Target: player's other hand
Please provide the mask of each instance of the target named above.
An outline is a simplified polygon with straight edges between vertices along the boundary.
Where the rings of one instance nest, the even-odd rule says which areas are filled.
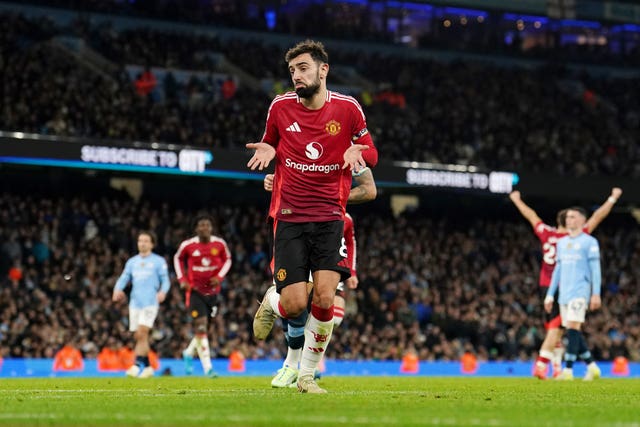
[[[615,187],[614,187],[611,192],[611,197],[614,197],[615,199],[619,199],[622,194],[622,192],[621,188]]]
[[[274,174],[268,174],[266,175],[265,175],[263,183],[264,189],[269,192],[273,191]]]
[[[209,282],[213,287],[218,287],[220,284],[220,279],[217,277],[215,276],[211,278]]]
[[[123,291],[119,290],[114,290],[113,293],[112,297],[112,301],[115,302],[121,301],[125,299],[125,294]]]
[[[184,280],[180,282],[180,288],[189,291],[191,288],[191,286],[188,281]]]
[[[357,172],[366,167],[366,163],[362,156],[362,151],[369,149],[369,146],[362,144],[353,144],[346,150],[343,156],[344,162],[342,169],[350,168],[349,170]]]
[[[547,296],[544,301],[544,306],[545,310],[547,313],[551,313],[553,306],[554,298],[550,296]]]
[[[513,191],[509,194],[509,198],[514,202],[521,200],[521,195],[520,191]]]
[[[159,303],[165,302],[164,301],[166,297],[166,293],[164,292],[158,292],[156,297],[158,302]]]
[[[601,306],[601,297],[598,295],[592,295],[590,299],[590,301],[589,310],[593,311],[599,309]]]
[[[349,289],[356,289],[358,286],[359,282],[357,276],[352,276],[345,280],[345,283]]]
[[[252,170],[259,169],[257,170],[262,170],[268,166],[271,160],[275,157],[276,153],[275,148],[267,143],[261,142],[251,143],[246,144],[247,148],[255,150],[254,154],[247,164],[248,167]]]

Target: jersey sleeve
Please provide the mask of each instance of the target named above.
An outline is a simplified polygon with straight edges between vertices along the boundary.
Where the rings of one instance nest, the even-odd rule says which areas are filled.
[[[220,239],[220,243],[223,248],[223,257],[224,261],[217,275],[221,283],[229,271],[231,267],[232,263],[232,259],[230,251],[227,244],[224,240]]]
[[[590,241],[588,251],[588,258],[589,260],[596,259],[600,260],[600,250],[598,241],[594,238],[593,237]]]
[[[562,264],[560,254],[557,255],[555,267],[553,271],[549,287],[547,293],[547,297],[554,297],[557,290],[558,290],[561,274]],[[558,250],[560,251],[560,247]]]
[[[368,166],[373,167],[378,163],[378,152],[373,142],[373,140],[368,130],[364,113],[359,103],[354,99],[353,109],[354,122],[352,130],[352,139],[353,143],[367,145],[369,148],[361,153]]]
[[[132,275],[132,262],[130,258],[126,263],[124,269],[122,273],[118,279],[115,285],[114,290],[124,290],[127,284],[131,281]]]
[[[279,131],[277,127],[276,117],[278,108],[275,103],[279,100],[277,96],[272,102],[269,108],[266,121],[265,129],[264,133],[262,137],[262,141],[272,146],[277,146],[279,139]]]
[[[187,259],[188,255],[186,248],[188,244],[185,240],[184,242],[182,242],[173,258],[174,266],[178,282],[182,282],[186,276],[184,273],[184,266]]]
[[[168,267],[167,263],[165,259],[159,256],[158,269],[158,275],[160,282],[161,286],[160,291],[166,294],[169,290],[170,286],[170,282],[168,272]]]
[[[541,242],[545,243],[548,239],[550,228],[550,227],[541,221],[535,225],[534,230],[535,235],[536,235]]]

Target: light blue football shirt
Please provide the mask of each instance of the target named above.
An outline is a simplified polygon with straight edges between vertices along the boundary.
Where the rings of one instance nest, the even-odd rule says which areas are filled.
[[[584,298],[588,303],[592,295],[600,295],[601,289],[600,251],[598,241],[592,236],[583,232],[576,237],[566,236],[558,240],[557,247],[556,266],[553,273],[547,296],[553,296],[559,287],[559,304],[563,305],[576,298]]]
[[[160,291],[167,293],[170,287],[167,264],[164,258],[154,253],[144,257],[137,255],[129,259],[126,263],[123,272],[116,283],[114,289],[123,290],[128,283],[132,282],[132,287],[129,306],[133,308],[141,308],[151,306],[159,306],[156,295]]]

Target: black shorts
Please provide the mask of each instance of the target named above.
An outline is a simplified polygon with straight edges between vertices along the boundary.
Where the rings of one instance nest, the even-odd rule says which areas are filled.
[[[206,296],[196,291],[192,291],[190,297],[189,305],[188,309],[192,318],[213,317],[217,314],[219,299],[219,295],[214,295]]]
[[[340,275],[340,280],[343,281],[350,277],[350,270],[348,266],[346,247],[343,235],[344,221],[298,223],[275,221],[274,246],[274,279],[278,292],[289,284],[308,281],[310,272],[321,270],[337,271]]]
[[[561,325],[560,311],[558,301],[558,291],[557,289],[554,296],[554,300],[551,312],[547,313],[543,308],[544,314],[545,329],[555,328],[559,328]],[[541,301],[544,302],[549,288],[548,286],[539,286],[539,293]]]

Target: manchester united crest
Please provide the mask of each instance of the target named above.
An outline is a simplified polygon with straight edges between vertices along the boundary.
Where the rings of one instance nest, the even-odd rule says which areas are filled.
[[[282,268],[278,270],[276,275],[276,279],[281,282],[286,279],[287,274],[285,269]]]
[[[217,250],[219,249],[213,248],[212,248],[210,252],[211,252],[211,255],[216,256],[217,256],[219,251]]]
[[[326,132],[330,134],[332,136],[334,136],[340,133],[341,129],[341,124],[335,120],[330,120],[330,121],[326,123],[325,128]]]

